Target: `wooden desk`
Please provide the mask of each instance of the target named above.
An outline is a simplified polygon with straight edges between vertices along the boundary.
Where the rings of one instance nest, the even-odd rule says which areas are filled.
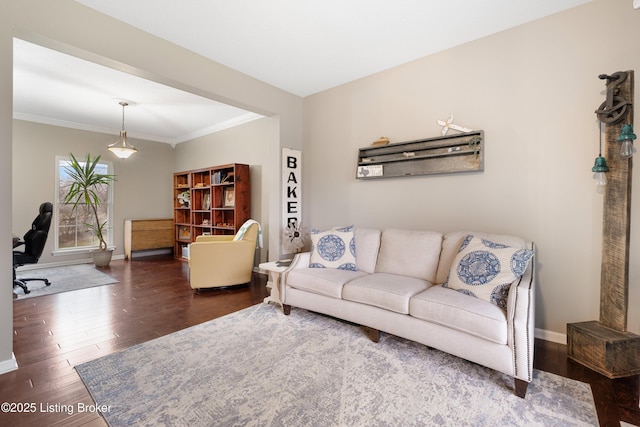
[[[174,241],[173,228],[173,219],[127,219],[125,221],[124,234],[124,249],[125,259],[130,259],[133,251],[169,248],[173,248]]]

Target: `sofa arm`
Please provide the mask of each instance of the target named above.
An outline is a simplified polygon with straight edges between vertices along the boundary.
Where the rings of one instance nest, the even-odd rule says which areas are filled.
[[[294,269],[303,268],[308,268],[310,264],[310,252],[305,252],[303,253],[299,253],[295,255],[287,271]]]
[[[535,310],[536,266],[535,244],[531,243],[529,247],[534,253],[527,269],[520,279],[510,289],[507,306],[508,335],[508,345],[512,348],[514,360],[514,377],[529,383],[532,379],[533,362],[534,354]]]
[[[291,263],[287,269],[281,274],[280,285],[280,297],[282,302],[286,305],[286,291],[288,279],[288,274],[295,269],[308,268],[310,263],[310,252],[303,252],[295,255]]]

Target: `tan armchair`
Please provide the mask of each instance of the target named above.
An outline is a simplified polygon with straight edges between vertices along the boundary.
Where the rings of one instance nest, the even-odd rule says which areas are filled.
[[[247,283],[251,281],[259,227],[257,223],[253,223],[248,229],[241,240],[234,240],[234,235],[222,235],[198,236],[195,242],[190,245],[189,266],[189,274],[190,284],[193,289],[221,287]]]

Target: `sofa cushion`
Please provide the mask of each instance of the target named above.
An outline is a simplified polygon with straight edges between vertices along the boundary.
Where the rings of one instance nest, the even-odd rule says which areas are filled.
[[[531,250],[511,247],[469,234],[463,242],[452,264],[449,276],[442,287],[447,287],[477,298],[483,299],[505,310],[509,289],[512,283],[524,273],[533,254]]]
[[[342,298],[346,300],[362,303],[405,314],[409,314],[409,302],[412,296],[428,288],[432,284],[424,280],[412,277],[383,273],[375,273],[352,280],[345,284],[342,291]]]
[[[347,282],[365,275],[367,273],[347,270],[316,268],[302,268],[300,269],[294,269],[289,272],[287,278],[287,285],[292,287],[327,296],[340,299],[342,296],[343,285]]]
[[[470,298],[458,292],[436,285],[412,297],[409,306],[409,315],[427,321],[445,326],[485,339],[501,344],[507,344],[507,322],[505,313],[498,307],[483,300],[475,298]]]
[[[310,268],[330,268],[356,271],[355,246],[353,227],[349,226],[350,227],[336,228],[322,232],[316,230],[312,230],[311,237],[312,242]]]
[[[358,270],[370,273],[374,273],[379,251],[381,234],[380,230],[375,229],[361,228],[357,227],[354,231],[355,242],[356,246],[356,265]]]
[[[483,233],[461,231],[457,232],[448,233],[444,236],[442,244],[442,249],[439,262],[437,276],[436,280],[433,284],[441,284],[445,282],[449,274],[453,261],[466,237],[470,234],[487,239],[494,242],[517,248],[526,249],[527,245],[526,241],[521,238],[513,236]]]
[[[376,272],[402,275],[422,279],[432,283],[435,281],[439,257],[441,251],[442,237],[441,233],[426,231],[413,231],[391,229],[382,231],[380,248],[376,268]]]

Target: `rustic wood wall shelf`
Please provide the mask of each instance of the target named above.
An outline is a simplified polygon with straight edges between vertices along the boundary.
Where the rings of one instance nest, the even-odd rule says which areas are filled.
[[[382,146],[372,146],[359,149],[358,163],[356,177],[360,179],[374,179],[394,177],[484,171],[484,131],[473,131],[460,134],[390,144]]]

